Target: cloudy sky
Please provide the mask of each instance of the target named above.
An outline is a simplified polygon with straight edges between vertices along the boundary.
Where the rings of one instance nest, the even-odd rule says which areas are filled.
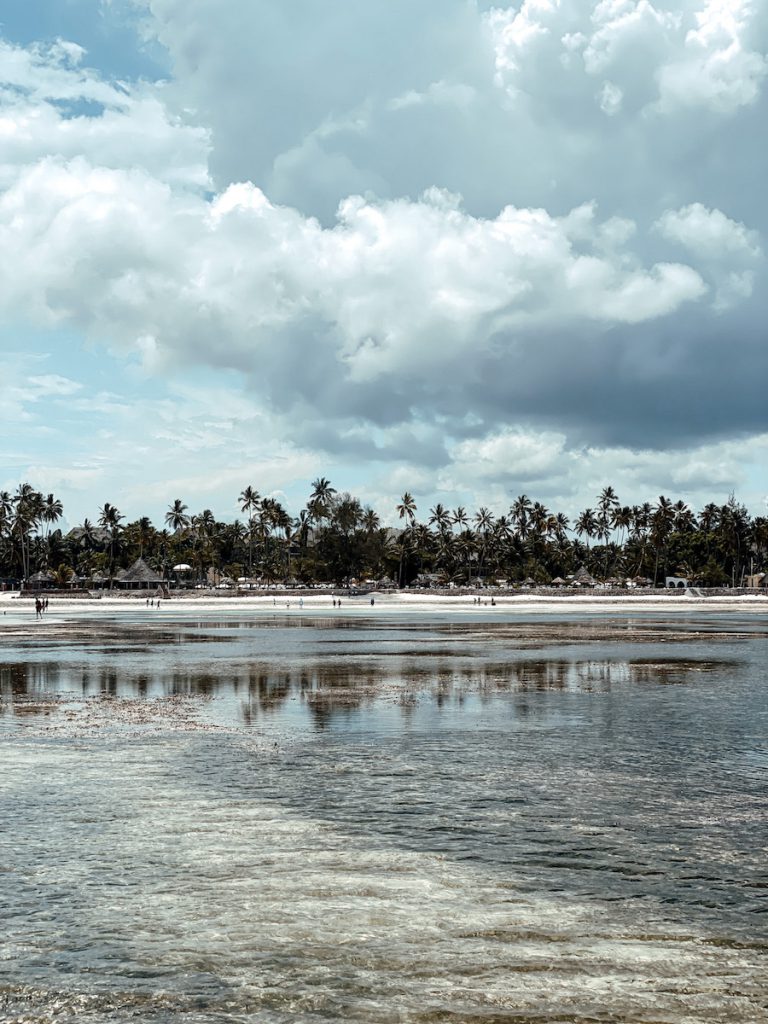
[[[699,505],[735,492],[755,512],[765,512],[768,483],[768,369],[766,263],[768,228],[768,4],[746,0],[530,0],[511,8],[467,0],[3,0],[0,20],[0,488],[26,480],[63,498],[71,524],[110,500],[131,518],[148,513],[159,523],[173,498],[232,519],[244,485],[282,497],[296,512],[318,474],[361,495],[388,520],[401,492],[411,489],[422,512],[436,501],[505,510],[519,492],[574,514],[610,482],[626,504],[666,494]]]

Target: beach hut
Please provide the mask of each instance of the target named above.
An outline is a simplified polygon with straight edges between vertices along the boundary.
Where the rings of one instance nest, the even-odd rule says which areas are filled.
[[[566,580],[558,576],[551,580],[551,585],[555,587],[560,587],[566,585]]]
[[[571,586],[586,587],[595,587],[598,585],[596,580],[583,565],[576,572],[571,581]]]
[[[40,570],[31,576],[28,581],[28,585],[30,589],[35,590],[50,589],[55,586],[55,577],[53,573],[48,570]]]
[[[154,589],[160,587],[165,583],[161,573],[150,568],[142,558],[139,558],[114,581],[120,589]]]

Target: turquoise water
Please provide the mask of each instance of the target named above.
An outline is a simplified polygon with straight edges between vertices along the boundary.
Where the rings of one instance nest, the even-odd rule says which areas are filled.
[[[478,1022],[482,1021],[749,1022],[768,1019],[768,790],[768,694],[765,622],[728,615],[577,617],[491,615],[333,618],[325,615],[198,615],[176,612],[161,622],[146,613],[56,622],[40,634],[2,636],[0,669],[0,1019],[18,1021],[260,1021]]]

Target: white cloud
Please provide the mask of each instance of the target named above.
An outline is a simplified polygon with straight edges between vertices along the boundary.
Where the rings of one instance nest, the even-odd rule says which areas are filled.
[[[708,258],[727,259],[733,255],[753,260],[761,255],[758,233],[747,228],[744,224],[731,219],[718,209],[711,210],[700,203],[693,203],[678,210],[665,212],[655,226],[667,238],[678,242],[693,253],[704,255]]]
[[[656,223],[655,228],[661,235],[688,250],[708,272],[716,286],[715,307],[722,311],[752,295],[755,277],[755,268],[763,258],[758,233],[731,219],[718,209],[710,210],[700,203],[694,203],[675,211],[666,211]]]
[[[92,70],[78,66],[85,53],[77,44],[60,40],[48,48],[40,46],[27,49],[0,41],[0,187],[12,185],[20,168],[31,165],[53,153],[62,158],[85,157],[94,164],[114,168],[142,167],[158,179],[195,187],[207,187],[208,133],[202,128],[183,124],[164,104],[162,85],[109,83]]]
[[[765,34],[760,35],[756,19],[757,5],[750,0],[709,0],[702,9],[695,13],[695,26],[686,33],[682,53],[659,69],[658,76],[661,106],[662,110],[706,106],[720,113],[730,113],[739,108],[754,103],[768,70],[768,60],[764,53],[750,49],[750,37],[754,35],[757,45],[766,46]]]
[[[602,86],[598,95],[598,99],[601,110],[608,116],[615,116],[620,112],[623,100],[623,92],[618,86],[609,81],[605,81]]]
[[[601,224],[590,206],[556,218],[541,210],[506,208],[491,221],[463,213],[456,197],[434,190],[419,201],[372,202],[355,197],[341,205],[338,224],[330,230],[290,209],[275,206],[253,185],[232,186],[212,203],[174,194],[146,174],[110,171],[81,162],[44,162],[26,171],[0,199],[0,244],[18,257],[0,287],[0,301],[9,313],[36,313],[42,323],[69,322],[136,349],[150,370],[180,360],[256,370],[281,358],[269,346],[280,344],[282,353],[302,340],[289,332],[312,319],[326,337],[316,354],[322,374],[341,373],[350,382],[419,378],[432,373],[438,359],[444,372],[453,372],[498,334],[580,323],[638,323],[669,314],[703,294],[706,288],[695,270],[683,264],[659,263],[646,266],[621,242],[631,234],[626,225]],[[302,368],[297,351],[294,383],[309,389],[316,381],[317,363],[308,360]]]
[[[520,428],[510,429],[478,439],[466,440],[457,444],[452,452],[452,465],[447,471],[444,481],[453,480],[454,490],[458,480],[470,479],[477,481],[505,478],[532,480],[540,479],[559,469],[566,446],[566,438],[562,434],[526,431]]]

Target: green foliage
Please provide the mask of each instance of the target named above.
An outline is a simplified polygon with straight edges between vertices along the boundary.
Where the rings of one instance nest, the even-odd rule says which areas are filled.
[[[44,495],[25,482],[14,493],[0,492],[0,576],[23,580],[39,569],[57,566],[56,577],[64,585],[74,571],[86,578],[100,571],[109,580],[140,557],[169,578],[180,562],[193,567],[182,579],[190,585],[213,574],[271,582],[295,577],[308,583],[391,578],[405,586],[425,572],[460,584],[476,578],[520,581],[530,578],[541,584],[576,573],[582,567],[597,579],[648,577],[662,583],[666,575],[682,575],[703,586],[739,585],[746,574],[764,568],[768,554],[768,519],[751,517],[733,495],[721,507],[711,502],[696,516],[684,503],[661,496],[653,503],[625,507],[609,485],[573,522],[524,494],[514,499],[506,513],[496,516],[489,508],[451,510],[438,502],[419,523],[417,501],[406,491],[391,513],[397,529],[382,527],[378,515],[350,493],[338,493],[324,476],[315,479],[305,507],[295,518],[276,500],[247,485],[238,497],[244,521],[222,522],[208,508],[193,514],[179,497],[169,505],[162,530],[145,517],[126,523],[123,514],[109,502],[65,536],[56,526],[63,513],[62,503],[52,494]]]

